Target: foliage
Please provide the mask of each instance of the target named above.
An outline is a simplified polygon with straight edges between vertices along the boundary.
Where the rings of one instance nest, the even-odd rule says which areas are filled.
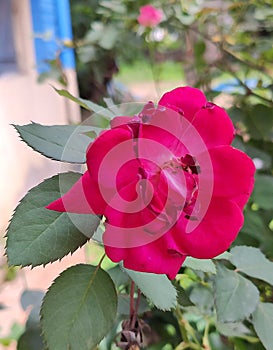
[[[157,62],[166,58],[179,62],[187,83],[200,87],[213,99],[229,97],[229,113],[237,130],[233,145],[244,151],[254,160],[257,170],[254,191],[245,209],[245,223],[230,253],[211,260],[187,259],[175,281],[171,282],[164,276],[151,276],[127,270],[118,265],[107,271],[103,271],[100,266],[78,265],[66,270],[55,281],[44,298],[41,325],[37,315],[38,302],[34,305],[29,317],[34,317],[35,322],[28,321],[25,332],[18,341],[18,350],[32,349],[28,342],[35,338],[35,349],[43,349],[40,333],[41,328],[49,350],[61,350],[68,347],[72,350],[88,349],[97,344],[104,337],[97,349],[116,349],[115,342],[122,328],[126,333],[126,324],[122,323],[123,319],[135,314],[131,312],[139,301],[138,328],[134,336],[142,335],[146,349],[155,350],[159,349],[254,350],[272,350],[273,292],[272,260],[273,256],[273,142],[272,57],[273,15],[270,1],[220,1],[207,5],[205,1],[154,1],[153,5],[163,9],[165,19],[154,30],[142,30],[137,23],[138,8],[148,1],[117,0],[109,2],[101,0],[71,0],[79,76],[82,97],[90,98],[90,83],[104,86],[101,93],[93,96],[93,100],[102,101],[101,96],[107,96],[106,84],[116,70],[116,62],[131,62],[144,57],[155,67]],[[100,218],[91,216],[83,219],[77,215],[73,216],[45,211],[42,207],[58,197],[65,189],[59,189],[59,177],[64,176],[66,188],[79,177],[70,173],[47,180],[30,191],[18,206],[8,229],[7,253],[10,264],[35,266],[59,259],[81,246],[93,235],[99,224]],[[73,100],[81,106],[95,113],[90,125],[78,126],[44,126],[34,123],[23,126],[15,126],[22,139],[35,150],[53,159],[75,163],[83,163],[87,144],[104,128],[108,126],[110,119],[121,111],[104,108],[89,101],[75,98],[62,89],[58,93]],[[78,225],[87,232],[84,236],[79,232]],[[154,39],[159,32],[162,34],[158,42]],[[141,291],[141,296],[134,287],[134,282]]]

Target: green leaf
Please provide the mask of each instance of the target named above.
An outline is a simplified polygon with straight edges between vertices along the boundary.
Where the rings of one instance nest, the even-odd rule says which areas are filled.
[[[236,266],[237,270],[246,274],[249,276],[260,279],[272,285],[273,285],[273,262],[270,262],[258,248],[243,246],[235,246],[231,251],[232,256],[230,260],[232,264]]]
[[[177,299],[177,293],[175,288],[167,277],[164,275],[150,273],[138,272],[124,268],[124,269],[129,276],[136,284],[143,294],[158,308],[162,310],[170,310],[175,307],[177,302],[176,297]]]
[[[229,261],[231,256],[230,252],[226,251],[225,252],[213,258],[213,260],[220,260],[224,259],[222,260],[227,260]]]
[[[47,126],[35,123],[24,125],[14,125],[22,140],[28,144],[31,148],[49,158],[59,161],[74,163],[85,163],[86,159],[86,149],[92,140],[83,133],[93,132],[92,127],[88,126],[64,125]]]
[[[81,174],[75,173],[64,173],[46,180],[29,191],[27,195],[20,202],[16,209],[7,231],[7,253],[9,264],[26,266],[29,265],[35,266],[48,263],[62,258],[66,255],[73,252],[85,243],[92,235],[99,224],[100,220],[97,216],[93,215],[60,213],[46,209],[45,206],[58,198],[70,188],[80,178]]]
[[[118,314],[125,315],[129,315],[130,313],[130,296],[127,294],[119,294],[118,297]],[[140,298],[138,310],[138,314],[141,314],[151,309],[147,301],[144,296],[141,295]],[[136,304],[136,297],[134,301]]]
[[[217,274],[215,278],[215,293],[217,317],[219,322],[237,322],[249,316],[254,311],[259,300],[259,294],[258,290],[254,284],[234,271],[229,270],[220,264],[217,264]]]
[[[261,303],[261,301],[253,314],[252,323],[253,321],[254,328],[262,343],[267,350],[272,350],[273,338],[273,304],[271,303]]]
[[[107,127],[109,123],[109,119],[111,119],[115,116],[112,112],[107,109],[88,100],[82,99],[83,98],[78,98],[69,93],[67,90],[54,88],[54,89],[59,95],[67,98],[71,100],[87,110],[94,112],[101,116],[104,120],[104,121]]]
[[[252,197],[253,195],[254,202],[258,204],[260,208],[267,209],[273,209],[273,199],[272,201],[273,195],[273,177],[268,175],[263,175],[258,174],[256,176],[255,186],[254,189]]]
[[[251,109],[248,114],[248,118],[246,120],[248,130],[252,138],[255,139],[268,140],[268,141],[272,140],[273,134],[273,112],[272,108],[262,104],[259,104],[251,106]]]
[[[89,350],[99,343],[107,333],[115,320],[117,309],[117,297],[114,285],[108,274],[101,268],[83,264],[70,267],[66,270],[57,278],[49,289],[44,299],[41,311],[41,323],[44,337],[49,350]]]
[[[223,335],[229,337],[240,337],[250,333],[249,329],[242,323],[241,322],[227,323],[223,323],[217,322],[216,325],[217,330]]]
[[[112,268],[107,271],[114,283],[116,287],[119,287],[123,285],[127,285],[128,284],[130,280],[127,274],[121,269],[119,265],[116,265],[116,266]]]
[[[26,309],[30,306],[35,307],[40,307],[44,296],[44,292],[41,290],[29,290],[27,289],[23,291],[23,292],[20,299],[21,305],[23,309],[24,310],[28,310]]]
[[[44,346],[43,341],[41,334],[41,330],[40,327],[35,327],[31,328],[28,328],[21,336],[18,341],[17,348],[17,350],[44,350]]]
[[[24,290],[24,291],[21,296],[21,305],[24,311],[25,310],[30,309],[30,311],[26,324],[26,328],[31,328],[39,326],[40,322],[40,310],[43,298],[45,294],[44,291],[38,290]]]
[[[252,211],[250,210],[246,210],[244,214],[244,225],[241,231],[246,233],[252,237],[260,241],[263,239],[263,235],[265,232],[265,225],[259,213],[259,212]]]
[[[99,46],[100,44],[100,47],[106,50],[110,50],[115,46],[116,42],[118,39],[120,34],[115,25],[105,25],[104,28],[102,35],[98,43]]]
[[[179,284],[177,287],[177,301],[179,305],[185,307],[192,306],[194,305],[190,299],[184,288],[182,288]]]
[[[203,315],[212,315],[214,302],[213,295],[211,290],[209,287],[201,285],[202,284],[196,284],[198,285],[194,286],[191,292],[190,297],[191,302],[195,304]]]
[[[184,263],[183,262],[183,266],[196,270],[209,273],[216,274],[216,269],[214,264],[212,260],[210,259],[198,259],[190,257],[187,257]]]

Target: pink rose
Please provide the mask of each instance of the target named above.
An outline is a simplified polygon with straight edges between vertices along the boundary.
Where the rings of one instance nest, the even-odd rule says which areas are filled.
[[[157,9],[151,5],[145,5],[140,8],[140,14],[137,19],[140,25],[144,26],[145,27],[153,27],[160,23],[162,19],[163,15],[162,11],[158,9]]]
[[[91,213],[106,216],[105,231],[103,238],[106,253],[113,262],[123,261],[126,268],[140,271],[167,274],[171,279],[175,277],[181,266],[187,256],[203,259],[213,258],[226,250],[235,239],[243,223],[242,211],[253,189],[255,168],[251,159],[242,152],[230,146],[234,136],[234,128],[228,115],[223,109],[207,101],[201,90],[189,87],[181,87],[164,94],[156,108],[151,102],[147,104],[139,115],[134,117],[117,117],[112,120],[110,130],[102,132],[87,150],[87,170],[80,179],[63,197],[49,204],[48,209],[78,213]]]

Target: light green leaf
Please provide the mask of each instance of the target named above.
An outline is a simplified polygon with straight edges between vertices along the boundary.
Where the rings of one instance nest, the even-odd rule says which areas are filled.
[[[253,321],[254,328],[262,343],[266,349],[267,350],[272,350],[273,338],[273,304],[271,303],[261,303],[261,301],[253,314],[252,323]]]
[[[170,310],[175,307],[177,302],[176,297],[177,299],[177,293],[175,288],[167,277],[164,275],[150,273],[138,272],[124,268],[124,269],[129,276],[136,284],[143,294],[158,308],[162,310]]]
[[[85,163],[86,159],[86,150],[92,139],[85,134],[93,132],[92,126],[61,125],[47,126],[35,123],[20,126],[18,125],[14,125],[15,128],[24,142],[26,142],[31,148],[49,158],[60,161],[74,163]]]
[[[273,263],[268,260],[264,255],[258,248],[243,246],[235,246],[231,251],[232,256],[230,260],[232,264],[236,266],[237,270],[246,274],[249,276],[260,279],[267,282],[273,286]]]
[[[99,46],[106,50],[111,50],[115,45],[119,37],[120,33],[114,25],[105,25],[101,37],[98,43]]]
[[[193,287],[193,288],[191,292],[190,297],[191,302],[195,304],[203,315],[211,315],[213,311],[214,300],[213,297],[212,291],[209,287],[201,285],[202,284],[198,284]]]
[[[43,301],[41,312],[41,323],[44,337],[49,350],[89,350],[99,343],[106,334],[112,325],[115,319],[117,310],[117,297],[114,285],[108,274],[100,268],[89,265],[80,264],[71,267],[66,270],[57,278],[49,289]]]
[[[54,88],[57,93],[61,96],[65,97],[71,100],[87,110],[96,113],[106,120],[104,120],[105,126],[106,127],[107,127],[109,123],[109,119],[111,119],[115,116],[112,112],[107,109],[88,100],[82,99],[83,98],[78,98],[74,96],[66,90],[62,89],[58,89]]]
[[[119,265],[116,265],[116,266],[112,268],[107,271],[114,283],[117,288],[123,285],[127,285],[128,284],[130,280],[128,276],[124,271],[125,270],[121,269]]]
[[[226,251],[225,252],[213,258],[215,260],[223,260],[221,259],[226,260],[230,260],[231,256],[230,252]]]
[[[240,337],[250,333],[249,329],[242,323],[241,322],[227,323],[223,323],[217,322],[216,325],[217,330],[223,335],[227,336],[228,337]]]
[[[215,289],[216,309],[218,321],[223,322],[236,322],[244,319],[250,315],[254,311],[259,300],[259,294],[258,290],[254,284],[234,271],[229,270],[220,264],[217,264],[217,273],[215,279]]]
[[[7,231],[7,255],[9,264],[26,266],[29,265],[35,266],[48,263],[62,258],[66,255],[73,252],[90,238],[96,229],[100,221],[98,217],[94,215],[61,213],[46,209],[45,206],[61,196],[61,190],[64,194],[80,178],[81,174],[75,173],[65,173],[53,177],[47,180],[30,190],[17,207],[14,214]]]
[[[211,274],[216,274],[216,269],[214,264],[212,260],[210,259],[198,259],[191,257],[187,257],[184,263],[183,262],[183,266],[188,267],[192,269],[197,270],[204,272],[213,273]]]

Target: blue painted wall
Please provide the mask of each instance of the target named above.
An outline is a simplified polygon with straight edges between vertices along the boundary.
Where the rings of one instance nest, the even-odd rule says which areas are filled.
[[[32,23],[33,27],[34,45],[35,50],[37,71],[41,73],[47,72],[50,68],[50,67],[47,61],[56,58],[56,53],[60,52],[60,57],[63,68],[75,68],[75,58],[73,49],[65,47],[63,43],[66,40],[72,40],[72,32],[69,0],[31,0]]]

